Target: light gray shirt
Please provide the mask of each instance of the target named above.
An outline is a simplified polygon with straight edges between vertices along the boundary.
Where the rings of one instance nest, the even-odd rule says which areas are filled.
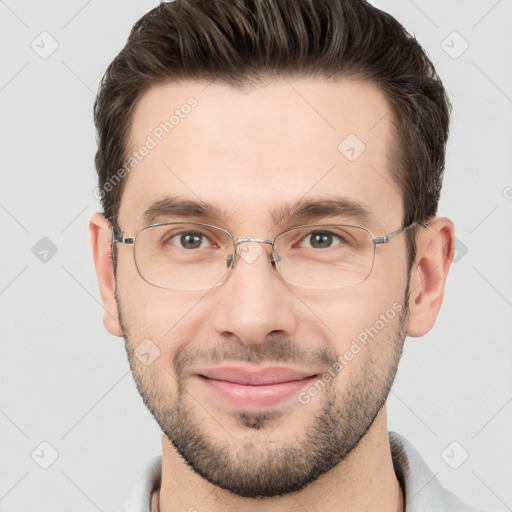
[[[415,448],[402,436],[393,432],[389,432],[389,437],[394,468],[405,494],[405,512],[484,512],[464,504],[453,494],[444,488],[426,464]],[[162,456],[158,455],[151,459],[137,481],[128,500],[119,512],[156,512],[157,495],[155,491],[159,489],[161,481],[161,470]],[[151,509],[152,495],[153,497],[153,510]]]

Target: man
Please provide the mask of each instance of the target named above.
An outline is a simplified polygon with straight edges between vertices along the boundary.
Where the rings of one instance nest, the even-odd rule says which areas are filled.
[[[179,0],[159,5],[135,24],[125,47],[108,68],[94,108],[99,145],[96,160],[104,214],[94,214],[89,228],[108,332],[125,339],[129,363],[141,397],[163,431],[162,455],[149,463],[123,511],[377,510],[381,512],[472,511],[439,484],[413,447],[403,437],[387,431],[386,404],[406,336],[422,336],[431,329],[438,314],[453,253],[454,225],[436,214],[442,178],[450,108],[444,89],[424,51],[394,18],[361,0]]]

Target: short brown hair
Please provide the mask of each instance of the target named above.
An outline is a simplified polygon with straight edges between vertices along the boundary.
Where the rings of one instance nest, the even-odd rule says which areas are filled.
[[[175,0],[160,5],[143,16],[133,27],[126,45],[109,66],[102,80],[94,108],[94,117],[98,135],[98,148],[95,159],[104,214],[116,230],[118,209],[125,178],[116,186],[104,187],[126,161],[128,140],[134,110],[139,98],[153,84],[176,80],[192,79],[222,82],[237,87],[256,85],[267,76],[352,77],[370,81],[381,88],[391,105],[397,138],[396,161],[391,172],[403,195],[404,225],[417,221],[427,221],[436,214],[445,162],[445,148],[448,135],[450,104],[442,83],[424,50],[396,19],[363,0]],[[409,257],[414,259],[415,245],[414,236],[408,238]]]

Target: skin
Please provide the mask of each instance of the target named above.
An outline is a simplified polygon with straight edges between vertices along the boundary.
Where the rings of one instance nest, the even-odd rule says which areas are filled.
[[[392,466],[384,403],[398,364],[405,336],[420,337],[432,328],[440,308],[453,252],[454,227],[449,219],[436,217],[418,234],[417,251],[408,286],[406,239],[403,233],[388,244],[377,246],[373,273],[360,285],[338,290],[309,290],[286,284],[271,268],[268,245],[251,264],[240,258],[227,281],[215,289],[199,291],[178,291],[159,289],[142,280],[135,266],[131,246],[119,245],[116,277],[110,257],[110,225],[99,212],[90,219],[91,241],[108,332],[125,339],[131,369],[142,397],[162,429],[162,484],[158,499],[160,511],[257,511],[263,506],[269,511],[403,510],[403,496]],[[402,197],[390,171],[395,143],[389,105],[381,91],[372,84],[344,79],[336,81],[300,78],[290,81],[274,79],[256,88],[237,90],[222,84],[190,81],[153,86],[141,97],[134,115],[130,141],[132,151],[142,145],[153,129],[193,95],[199,104],[131,171],[124,186],[117,222],[128,237],[145,226],[140,216],[153,201],[172,195],[216,204],[224,215],[220,218],[192,218],[188,221],[212,223],[230,230],[236,239],[249,236],[270,240],[287,227],[274,224],[269,210],[304,197],[322,199],[342,196],[363,203],[372,213],[365,226],[378,237],[400,228],[403,215]],[[192,375],[199,366],[214,366],[213,356],[252,367],[280,364],[327,370],[329,358],[345,353],[359,333],[376,322],[395,303],[403,308],[307,406],[289,398],[270,408],[241,412],[220,401]],[[352,163],[337,149],[340,142],[351,132],[365,142],[366,150]],[[134,357],[134,349],[148,337],[161,353],[148,367]],[[337,221],[328,217],[313,223]]]

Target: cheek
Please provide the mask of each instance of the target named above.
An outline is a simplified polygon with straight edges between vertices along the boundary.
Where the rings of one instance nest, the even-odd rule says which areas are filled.
[[[326,291],[313,295],[303,297],[304,303],[310,306],[315,315],[317,326],[323,325],[325,336],[332,341],[334,347],[338,352],[345,349],[350,342],[361,334],[363,338],[365,329],[372,327],[377,321],[380,329],[388,333],[389,328],[404,306],[406,276],[386,279],[382,282],[377,274],[371,274],[366,281],[358,285],[338,290]],[[381,319],[385,324],[385,329],[381,324]]]
[[[397,339],[399,335],[400,316],[403,310],[406,281],[405,269],[401,277],[398,272],[390,279],[384,274],[372,273],[366,281],[356,286],[335,291],[318,293],[304,298],[304,302],[310,305],[318,319],[314,324],[320,326],[319,320],[324,327],[325,339],[331,346],[332,351],[337,354],[337,363],[331,371],[338,377],[334,381],[337,388],[344,389],[349,382],[360,382],[366,372],[382,375],[390,365],[395,364],[397,353],[401,346],[402,340]]]
[[[336,376],[334,386],[344,393],[352,387],[368,386],[373,389],[381,388],[387,377],[397,363],[403,341],[403,335],[400,331],[400,317],[403,310],[402,302],[398,300],[365,302],[363,307],[346,309],[335,326],[336,335],[333,341],[333,348],[337,354],[337,361],[333,372]]]
[[[133,259],[133,254],[127,253],[118,258],[117,277],[117,284],[122,313],[125,324],[130,330],[132,337],[136,331],[147,336],[152,335],[159,337],[172,327],[174,318],[179,315],[183,306],[180,302],[180,297],[177,292],[162,289],[149,284],[139,275]]]
[[[140,352],[157,352],[164,357],[158,357],[157,366],[163,365],[168,368],[172,363],[174,355],[180,347],[195,338],[201,325],[199,314],[200,307],[197,307],[206,291],[196,292],[186,292],[161,289],[145,282],[140,276],[134,265],[126,264],[118,266],[118,293],[123,324],[128,336],[128,344],[135,357]]]

